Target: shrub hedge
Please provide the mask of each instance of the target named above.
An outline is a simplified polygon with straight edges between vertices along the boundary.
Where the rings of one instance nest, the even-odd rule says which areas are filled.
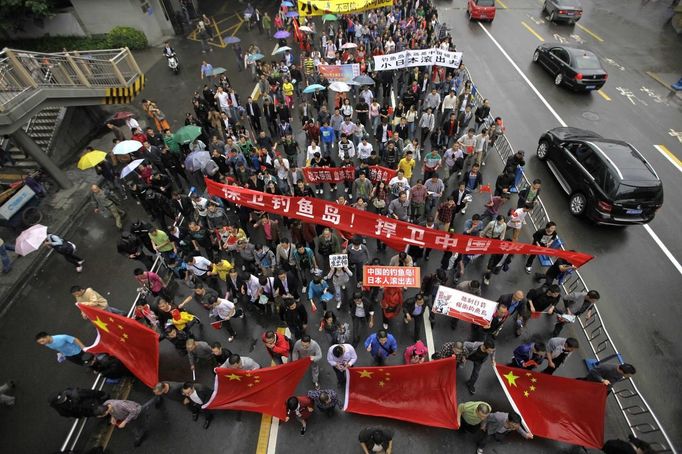
[[[55,52],[60,52],[65,49],[70,51],[75,50],[94,50],[127,47],[132,50],[138,50],[146,48],[149,45],[147,39],[143,32],[131,27],[124,27],[120,26],[114,28],[108,33],[104,35],[93,35],[89,37],[65,36],[48,36],[32,39],[21,39],[4,42],[4,46],[16,49],[50,53]]]

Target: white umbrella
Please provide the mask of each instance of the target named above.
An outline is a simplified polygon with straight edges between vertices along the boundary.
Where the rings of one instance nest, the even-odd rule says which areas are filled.
[[[118,143],[113,149],[113,153],[116,155],[121,155],[128,154],[132,152],[138,151],[143,145],[142,143],[136,140],[125,140]]]
[[[331,90],[338,92],[346,92],[350,91],[350,86],[344,82],[336,81],[330,84],[328,88]]]
[[[138,159],[133,161],[124,167],[121,172],[120,177],[122,179],[129,175],[130,173],[134,172],[136,168],[140,166],[144,161],[144,159]]]
[[[301,26],[300,25],[299,30],[309,33],[314,33],[314,32],[310,27],[306,26]]]
[[[343,49],[353,49],[358,47],[357,44],[350,42],[345,44],[344,44],[340,47]]]
[[[36,224],[21,232],[15,242],[15,252],[19,255],[24,256],[40,248],[47,236],[47,227],[40,224]]]
[[[276,49],[276,50],[272,52],[272,55],[276,55],[282,53],[286,52],[284,51],[289,51],[292,49],[288,46],[283,46]]]

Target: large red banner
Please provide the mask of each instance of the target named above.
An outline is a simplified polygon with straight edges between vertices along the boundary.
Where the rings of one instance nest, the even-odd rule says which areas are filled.
[[[317,184],[326,183],[340,183],[344,181],[351,181],[355,180],[355,168],[351,166],[345,166],[343,167],[303,167],[303,172],[304,178],[307,183]],[[378,166],[369,166],[369,178],[372,183],[376,183],[379,181],[383,181],[387,183],[397,174],[397,170]]]
[[[358,235],[385,240],[393,244],[412,245],[420,247],[467,254],[528,254],[561,257],[577,266],[581,266],[593,258],[591,255],[551,248],[546,248],[524,243],[497,240],[450,233],[420,226],[364,211],[349,206],[312,198],[274,195],[230,185],[222,184],[209,179],[205,179],[208,192],[212,195],[220,197],[230,202],[258,210],[354,233]]]

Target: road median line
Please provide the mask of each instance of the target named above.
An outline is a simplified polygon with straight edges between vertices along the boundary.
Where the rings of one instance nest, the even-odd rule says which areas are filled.
[[[531,27],[524,21],[521,21],[521,24],[532,34],[540,41],[543,42],[545,41],[543,37],[540,35]]]

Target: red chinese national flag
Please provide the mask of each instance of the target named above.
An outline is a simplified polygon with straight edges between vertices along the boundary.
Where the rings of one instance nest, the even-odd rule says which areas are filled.
[[[306,372],[311,361],[310,357],[295,361],[277,366],[248,371],[235,369],[221,368],[214,369],[216,374],[214,392],[210,400],[204,407],[208,409],[241,410],[268,414],[281,419],[286,419],[285,401],[294,394],[298,384]]]
[[[98,334],[94,344],[86,349],[90,353],[106,353],[116,357],[142,382],[149,387],[155,386],[158,381],[159,355],[159,335],[153,330],[132,319],[98,309],[78,304],[78,307],[93,324],[96,328]]]
[[[480,185],[479,190],[482,193],[492,193],[492,189],[490,185],[489,184],[487,185]]]
[[[348,369],[346,400],[344,410],[348,412],[374,416],[381,416],[430,426],[457,429],[456,370],[455,357],[420,364],[382,367],[355,367]]]
[[[528,429],[535,435],[546,438],[600,450],[604,443],[604,425],[607,388],[604,384],[566,378],[509,367],[496,365],[497,376],[512,404],[522,417]]]

